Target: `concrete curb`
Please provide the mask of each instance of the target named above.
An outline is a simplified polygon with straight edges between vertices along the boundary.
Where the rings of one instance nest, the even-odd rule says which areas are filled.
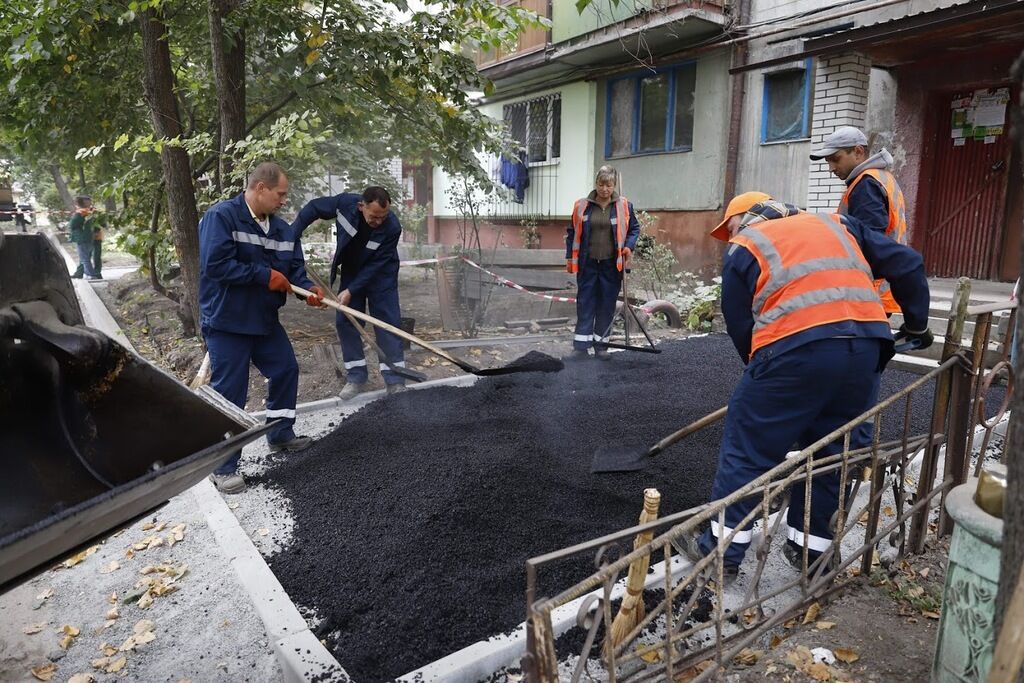
[[[221,550],[229,560],[239,583],[248,596],[272,643],[285,680],[289,683],[298,683],[316,678],[327,681],[350,681],[349,676],[314,634],[232,512],[209,480],[204,480],[181,495],[191,495],[207,522]],[[103,332],[134,352],[134,348],[91,285],[85,280],[72,280],[86,324]],[[60,251],[69,267],[74,269],[75,263],[49,232],[48,237]]]

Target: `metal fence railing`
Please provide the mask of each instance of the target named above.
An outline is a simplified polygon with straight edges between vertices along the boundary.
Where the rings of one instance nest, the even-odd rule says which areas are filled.
[[[878,544],[886,539],[898,554],[922,552],[927,536],[948,534],[952,527],[944,514],[933,515],[935,503],[968,477],[971,454],[979,434],[985,447],[1006,410],[1013,379],[1008,379],[1007,397],[993,415],[987,412],[985,397],[996,380],[1009,370],[1005,357],[1010,344],[1002,344],[1003,359],[986,372],[983,354],[991,346],[992,314],[1009,311],[1011,331],[1016,303],[968,307],[970,284],[965,278],[958,284],[939,366],[729,496],[687,511],[527,560],[527,651],[521,662],[527,679],[536,683],[588,677],[611,681],[672,680],[687,669],[695,681],[708,680],[745,648],[825,596],[871,573]],[[805,482],[803,534],[810,535],[811,485],[815,478],[839,474],[839,507],[833,521],[834,541],[814,562],[805,547],[800,570],[784,577],[764,571],[783,524],[784,511],[794,483]],[[682,539],[714,521],[724,528],[726,507],[748,497],[757,503],[736,530],[753,525],[755,536],[742,577],[729,589],[723,588],[723,552],[738,530],[721,539],[715,551],[695,564],[680,560]],[[615,599],[623,593],[622,578],[634,562],[646,562],[653,566],[645,592],[664,591],[642,620],[619,642],[598,642],[601,633],[610,634]],[[597,571],[550,598],[537,595],[538,579],[549,565],[590,561],[596,552]],[[560,658],[555,645],[567,609],[576,609],[574,626],[585,630],[582,648]],[[911,435],[911,400],[916,393],[934,390],[929,432]],[[874,420],[874,440],[870,447],[851,450],[851,431],[869,418]],[[898,438],[882,441],[883,421],[891,419],[902,414]],[[654,532],[654,538],[621,555],[615,549],[644,532]],[[976,320],[971,346],[963,345],[961,335],[968,316]],[[828,454],[825,448],[841,441],[839,453]]]

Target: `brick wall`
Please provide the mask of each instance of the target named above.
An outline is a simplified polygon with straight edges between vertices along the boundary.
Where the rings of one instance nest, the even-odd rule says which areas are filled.
[[[816,68],[811,133],[812,149],[819,149],[825,137],[838,127],[848,125],[863,129],[865,125],[871,64],[869,59],[857,54],[847,54],[819,60]],[[810,161],[807,206],[810,211],[834,210],[838,205],[844,189],[843,183],[830,174],[826,162]]]

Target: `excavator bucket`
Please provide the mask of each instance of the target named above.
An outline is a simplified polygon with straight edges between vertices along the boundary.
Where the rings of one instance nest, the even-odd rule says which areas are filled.
[[[43,235],[8,234],[0,236],[0,467],[5,474],[0,480],[0,588],[27,577],[66,553],[154,509],[207,476],[232,453],[263,434],[266,428],[213,392],[197,393],[97,330],[85,326],[66,267],[51,239]]]

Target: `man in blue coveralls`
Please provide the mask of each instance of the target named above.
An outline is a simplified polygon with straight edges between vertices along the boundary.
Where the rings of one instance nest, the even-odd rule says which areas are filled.
[[[734,198],[712,236],[731,243],[723,261],[722,309],[730,338],[747,367],[730,401],[711,499],[724,498],[782,462],[794,443],[802,449],[857,417],[871,406],[883,367],[893,355],[893,337],[872,280],[884,276],[903,310],[905,322],[898,336],[917,341],[923,349],[933,341],[927,326],[929,291],[920,254],[847,216],[809,214],[753,191]],[[783,549],[788,562],[800,568],[805,545],[812,563],[830,546],[833,537],[832,520],[838,506],[840,473],[816,474],[811,487],[810,529],[803,529],[804,484],[794,484],[790,498],[787,541]],[[684,548],[693,561],[713,552],[719,540],[735,533],[725,551],[723,573],[728,582],[735,578],[753,533],[743,520],[756,505],[755,497],[742,500],[726,508],[724,526],[714,521],[702,535],[684,539]],[[821,456],[835,454],[843,448],[841,438],[820,452]]]
[[[294,434],[299,367],[288,337],[278,319],[278,309],[285,304],[292,282],[316,294],[306,299],[308,305],[321,306],[323,293],[307,278],[299,237],[285,221],[275,215],[287,198],[288,180],[280,165],[265,161],[251,173],[245,192],[209,208],[200,222],[200,278],[199,291],[202,331],[210,356],[213,388],[241,409],[245,407],[251,361],[269,382],[266,419],[277,423],[266,435],[272,451],[298,451],[310,445],[311,438]],[[245,489],[244,479],[238,474],[239,450],[211,475],[219,491],[237,494]]]
[[[398,218],[391,210],[391,197],[384,187],[370,186],[362,194],[346,193],[312,200],[305,205],[292,225],[298,236],[317,219],[335,219],[337,232],[337,246],[330,270],[330,283],[333,288],[337,279],[340,302],[344,305],[365,312],[368,305],[370,315],[396,327],[400,325],[398,278],[400,264],[398,245],[402,229]],[[361,336],[344,314],[337,312],[336,327],[341,344],[347,383],[338,396],[346,401],[368,390],[368,371]],[[374,331],[377,342],[389,361],[398,367],[405,367],[402,343],[396,336],[379,328]],[[380,370],[389,394],[405,391],[403,378],[389,371],[386,365],[380,364]]]

